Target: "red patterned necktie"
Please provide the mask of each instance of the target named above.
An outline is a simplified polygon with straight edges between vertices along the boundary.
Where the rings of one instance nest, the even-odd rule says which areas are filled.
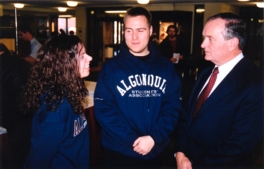
[[[207,98],[210,93],[210,92],[213,87],[217,77],[218,72],[219,74],[218,67],[216,67],[213,71],[213,72],[210,78],[208,83],[199,96],[196,102],[195,108],[194,110],[193,117],[195,117],[200,108]]]

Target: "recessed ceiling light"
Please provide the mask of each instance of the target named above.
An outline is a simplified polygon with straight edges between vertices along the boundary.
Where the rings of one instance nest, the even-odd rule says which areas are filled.
[[[197,8],[196,11],[197,13],[201,13],[205,11],[205,9],[199,8]]]
[[[60,12],[64,12],[67,11],[67,8],[63,7],[58,7],[58,9]]]
[[[112,11],[105,11],[105,13],[110,13],[114,14],[119,13],[126,13],[126,11],[124,10],[114,10]]]
[[[237,1],[246,2],[251,0],[239,0]]]
[[[138,0],[136,1],[140,4],[148,4],[149,2],[149,0]]]
[[[77,6],[78,4],[78,2],[76,1],[67,1],[67,5],[73,7]]]
[[[264,8],[264,2],[260,2],[256,4],[258,6],[256,7],[263,8]]]
[[[24,6],[24,4],[19,3],[15,3],[14,6],[16,8],[23,8]]]
[[[73,17],[73,15],[59,15],[59,18],[69,18]]]

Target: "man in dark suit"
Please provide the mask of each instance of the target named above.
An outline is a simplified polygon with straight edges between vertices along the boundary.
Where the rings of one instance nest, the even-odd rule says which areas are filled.
[[[208,19],[203,30],[203,35],[204,39],[201,45],[205,52],[205,60],[213,62],[216,66],[204,70],[197,81],[194,87],[188,103],[182,114],[177,134],[175,156],[178,169],[205,168],[248,168],[252,166],[252,151],[262,139],[263,133],[263,82],[262,71],[245,57],[242,52],[246,42],[246,27],[244,22],[237,16],[231,13],[221,13],[210,17]],[[204,89],[208,91],[207,83],[213,86],[205,101],[199,101]],[[213,68],[218,68],[218,74],[212,75],[216,79],[213,85],[210,81]],[[200,107],[195,104],[201,103]]]

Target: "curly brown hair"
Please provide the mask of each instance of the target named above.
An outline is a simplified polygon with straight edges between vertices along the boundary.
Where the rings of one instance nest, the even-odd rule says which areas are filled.
[[[78,69],[78,60],[80,57],[80,52],[84,46],[83,46],[82,42],[79,37],[71,35],[60,35],[54,37],[44,43],[40,50],[37,58],[37,62],[33,67],[30,74],[26,87],[22,96],[22,100],[21,107],[24,113],[34,113],[40,106],[42,98],[46,105],[48,110],[54,111],[61,103],[64,97],[66,97],[70,103],[76,114],[80,114],[84,112],[83,102],[88,95],[88,91],[82,78],[80,77]]]

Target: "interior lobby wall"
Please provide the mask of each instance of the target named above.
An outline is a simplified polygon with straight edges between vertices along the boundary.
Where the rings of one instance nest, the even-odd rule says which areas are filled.
[[[239,8],[235,7],[234,6],[223,3],[205,3],[204,21],[204,23],[205,23],[207,19],[207,18],[215,14],[222,12],[231,12],[235,14],[239,15]]]
[[[87,31],[86,33],[87,27],[86,28],[87,24],[86,9],[85,7],[76,7],[75,13],[76,21],[76,35],[79,36],[82,41],[85,47],[86,45],[87,47]]]
[[[87,19],[86,8],[84,7],[76,7],[75,13],[76,21],[76,35],[78,35],[81,39],[83,42],[86,47],[87,45],[87,35],[86,31],[87,26],[86,24]],[[144,6],[144,7],[150,11],[189,11],[193,12],[194,10],[194,4],[175,4],[172,3],[168,4],[159,4],[151,5],[151,4]]]
[[[3,16],[3,6],[4,5],[0,4],[0,16]]]

